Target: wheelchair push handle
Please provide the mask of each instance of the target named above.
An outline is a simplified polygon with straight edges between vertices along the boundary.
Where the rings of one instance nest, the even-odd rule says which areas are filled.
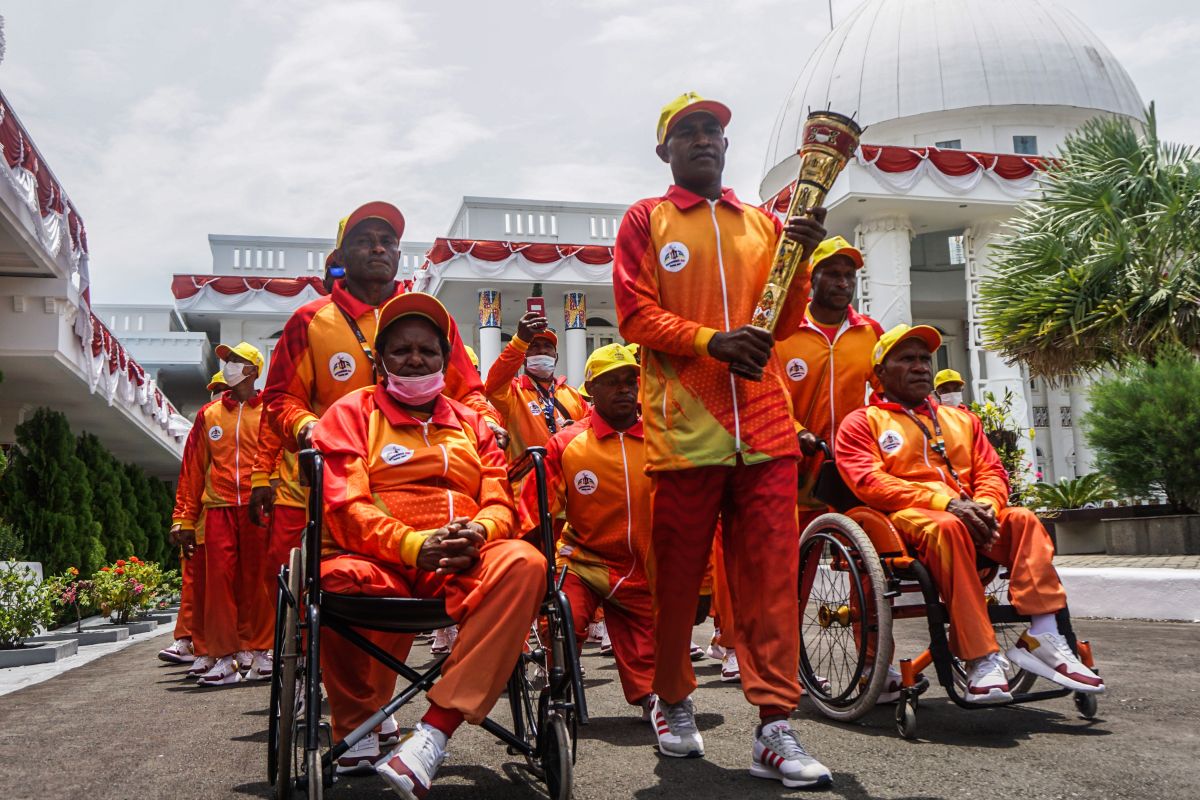
[[[833,449],[827,441],[823,439],[818,439],[817,446],[824,455],[827,461],[831,462],[835,461]]]

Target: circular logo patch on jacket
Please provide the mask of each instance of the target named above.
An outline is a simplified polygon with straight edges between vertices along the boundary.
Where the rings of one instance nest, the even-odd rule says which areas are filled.
[[[879,437],[878,442],[881,450],[886,454],[892,454],[901,448],[904,444],[904,440],[901,434],[894,430],[889,429]]]
[[[793,381],[802,381],[807,375],[809,370],[806,362],[802,359],[797,357],[788,361],[786,365],[786,372],[789,378]]]
[[[581,470],[575,474],[573,483],[576,489],[580,494],[589,495],[595,492],[598,488],[598,478],[591,470]]]
[[[343,352],[337,352],[329,359],[329,372],[334,379],[340,381],[346,381],[353,375],[356,370],[356,363],[353,357],[349,353]]]
[[[405,463],[413,456],[414,452],[412,449],[396,444],[388,444],[383,447],[380,454],[382,459],[387,463],[391,465],[397,465]]]
[[[681,242],[676,241],[666,244],[660,251],[659,258],[661,266],[666,270],[673,273],[682,270],[688,263],[690,259],[690,250]]]
[[[218,425],[213,425],[208,432],[208,436],[213,442],[221,439],[223,435],[223,431],[222,427]]]

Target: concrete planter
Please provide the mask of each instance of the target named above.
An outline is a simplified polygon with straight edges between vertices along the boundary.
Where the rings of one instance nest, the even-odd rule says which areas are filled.
[[[1112,529],[1109,524],[1130,523],[1137,528],[1152,520],[1168,518],[1174,509],[1165,505],[1140,505],[1078,509],[1067,509],[1040,513],[1039,517],[1054,540],[1057,554],[1065,555],[1086,554],[1151,554],[1150,550],[1109,549],[1107,532]],[[1149,540],[1142,537],[1140,546],[1149,548]],[[1140,545],[1126,543],[1125,547],[1136,547]]]
[[[159,623],[154,620],[133,620],[125,623],[108,623],[96,626],[96,630],[126,629],[129,635],[134,635],[153,632]]]
[[[1200,514],[1168,515],[1158,517],[1134,518],[1102,521],[1106,552],[1111,555],[1191,555],[1200,554]]]
[[[17,649],[0,650],[0,668],[24,666],[53,662],[76,654],[78,649],[78,643],[73,640],[60,641],[38,642]]]
[[[73,640],[82,646],[123,641],[129,638],[130,632],[124,625],[115,627],[95,628],[87,628],[83,632],[67,631],[56,631],[30,638],[28,641],[40,642]]]
[[[138,621],[152,620],[161,625],[174,624],[178,613],[165,610],[152,612],[138,619]]]

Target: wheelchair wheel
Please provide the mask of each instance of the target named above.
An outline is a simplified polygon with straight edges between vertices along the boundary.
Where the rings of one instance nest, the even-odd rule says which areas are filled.
[[[271,708],[271,728],[276,734],[270,738],[275,744],[273,781],[277,800],[286,800],[292,797],[292,778],[295,773],[296,759],[303,751],[297,749],[297,733],[300,727],[298,720],[296,690],[299,675],[298,662],[300,656],[301,640],[298,632],[299,614],[303,576],[302,555],[300,549],[295,548],[290,552],[287,570],[287,586],[293,602],[288,604],[281,596],[281,608],[283,618],[282,635],[278,637],[274,680],[278,679],[278,703]]]
[[[572,794],[573,768],[574,759],[572,741],[566,720],[559,713],[551,713],[547,720],[543,754],[541,759],[543,771],[549,796],[553,800],[569,800]]]
[[[270,684],[267,757],[268,763],[268,782],[273,786],[276,778],[278,754],[280,691],[282,683],[282,670],[277,668],[272,671]],[[277,659],[283,652],[284,628],[287,604],[283,587],[277,584],[276,591],[276,612],[272,652]],[[286,585],[288,573],[285,566],[280,569],[279,579]]]
[[[307,793],[308,800],[322,800],[324,784],[322,773],[322,758],[320,749],[306,753]]]
[[[814,574],[812,588],[800,611],[800,678],[812,702],[828,717],[843,721],[857,720],[874,707],[886,681],[893,650],[891,605],[886,592],[886,578],[871,540],[858,524],[842,514],[830,513],[816,518],[803,533],[800,545],[800,575]]]
[[[1006,567],[981,570],[981,580],[984,584],[985,601],[989,607],[1009,604],[1009,574]],[[1002,654],[1015,644],[1028,624],[1021,622],[997,622],[992,625]],[[1012,664],[1005,670],[1011,693],[1015,694],[1028,692],[1037,679],[1036,675]],[[954,657],[952,664],[956,688],[961,693],[965,692],[967,675],[966,663]]]

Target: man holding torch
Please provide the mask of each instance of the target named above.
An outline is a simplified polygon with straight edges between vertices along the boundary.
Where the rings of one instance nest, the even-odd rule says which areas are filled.
[[[831,772],[806,752],[787,720],[799,701],[796,514],[798,446],[783,375],[769,330],[749,324],[771,273],[780,236],[786,236],[805,261],[825,237],[824,208],[808,208],[781,225],[775,217],[743,202],[721,184],[731,112],[724,105],[687,92],[663,108],[657,127],[657,154],[671,169],[674,183],[662,197],[641,200],[628,210],[616,238],[614,289],[621,335],[642,346],[644,435],[647,470],[652,478],[652,582],[656,608],[655,703],[651,712],[660,752],[671,757],[701,757],[704,751],[690,696],[696,685],[689,657],[691,628],[718,518],[722,518],[725,565],[737,620],[738,648],[744,694],[759,710],[761,723],[755,728],[751,774],[782,781],[788,787],[821,787],[831,783]],[[775,294],[774,322],[784,330],[794,330],[803,316],[809,285],[807,265],[802,264],[785,299]]]

